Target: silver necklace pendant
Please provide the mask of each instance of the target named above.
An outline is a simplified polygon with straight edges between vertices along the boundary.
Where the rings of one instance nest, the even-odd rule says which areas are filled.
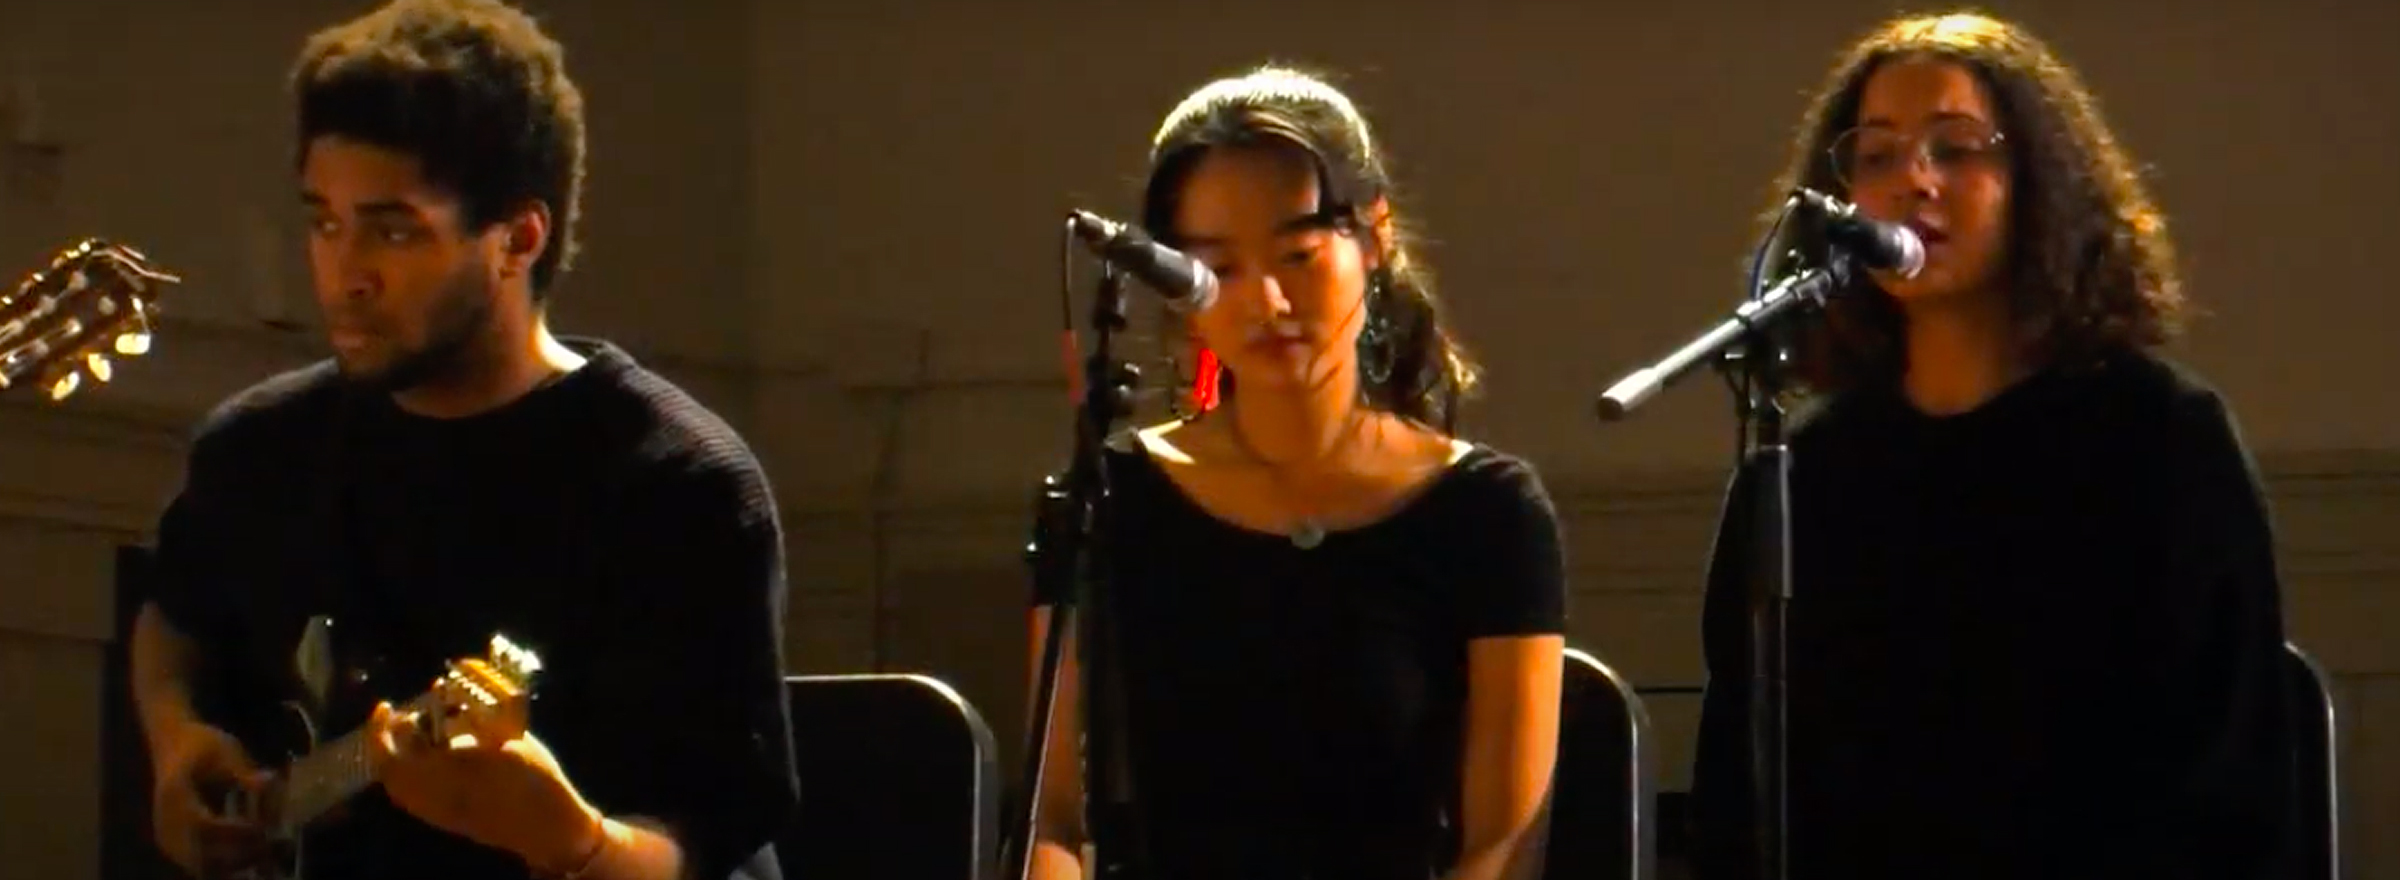
[[[1312,549],[1320,545],[1326,537],[1326,530],[1313,520],[1302,520],[1290,535],[1290,540],[1297,548],[1305,550]]]

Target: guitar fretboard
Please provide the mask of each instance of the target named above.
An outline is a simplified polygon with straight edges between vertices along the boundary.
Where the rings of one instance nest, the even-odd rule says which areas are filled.
[[[370,761],[369,731],[363,727],[321,745],[293,761],[286,770],[278,824],[287,834],[303,828],[334,807],[363,791],[376,781]],[[400,712],[437,712],[438,701],[429,693],[397,708]]]

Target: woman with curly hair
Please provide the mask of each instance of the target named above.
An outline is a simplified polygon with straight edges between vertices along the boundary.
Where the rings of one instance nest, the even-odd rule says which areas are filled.
[[[1845,54],[1807,115],[1777,196],[1798,185],[1846,196],[1870,216],[1909,225],[1926,243],[1926,265],[1913,278],[1866,272],[1800,340],[1798,368],[1813,399],[1792,430],[1793,590],[1788,619],[1788,876],[1795,878],[2259,878],[2284,876],[2292,804],[2278,578],[2261,484],[2223,399],[2198,377],[2154,352],[2172,336],[2184,304],[2164,222],[2076,74],[2021,27],[1974,14],[1907,17],[1882,25]],[[1758,866],[1749,727],[1748,473],[1733,486],[1710,574],[1703,626],[1709,676],[1695,770],[1695,815],[1703,877],[1755,877]]]

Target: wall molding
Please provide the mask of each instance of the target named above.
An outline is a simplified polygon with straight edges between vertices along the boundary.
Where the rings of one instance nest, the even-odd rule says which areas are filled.
[[[1714,517],[1730,475],[1724,470],[1696,469],[1692,470],[1636,470],[1545,478],[1554,502],[1564,518],[1703,511]],[[2257,453],[2260,472],[2275,499],[2393,495],[2400,499],[2400,450],[2317,450]],[[787,517],[836,519],[848,516],[900,516],[913,528],[972,528],[992,518],[1023,518],[1031,509],[1033,487],[1029,482],[1023,494],[997,494],[986,491],[958,492],[920,491],[900,498],[833,500],[786,511]]]

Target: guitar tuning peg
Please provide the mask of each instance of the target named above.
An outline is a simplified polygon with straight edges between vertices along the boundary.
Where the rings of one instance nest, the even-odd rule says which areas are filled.
[[[94,352],[85,355],[85,369],[97,382],[104,383],[111,381],[113,374],[113,366],[103,353]]]
[[[146,330],[136,330],[118,334],[113,343],[113,348],[118,354],[130,357],[139,356],[147,353],[151,345],[151,334]]]
[[[51,401],[62,401],[76,392],[81,386],[79,372],[69,371],[59,376],[50,386],[49,392]]]

